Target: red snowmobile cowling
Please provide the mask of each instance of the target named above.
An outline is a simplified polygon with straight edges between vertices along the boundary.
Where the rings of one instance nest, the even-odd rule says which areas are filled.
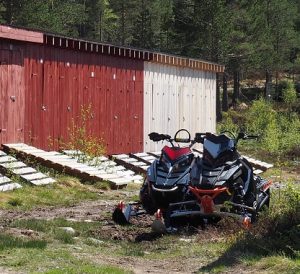
[[[184,155],[187,155],[193,152],[191,150],[189,147],[182,148],[178,147],[172,147],[164,146],[162,150],[168,157],[171,161],[173,161],[179,158]]]

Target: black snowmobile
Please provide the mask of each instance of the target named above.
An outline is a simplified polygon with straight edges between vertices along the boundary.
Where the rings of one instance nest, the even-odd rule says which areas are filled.
[[[168,217],[172,226],[172,220],[178,217],[185,216],[192,216],[197,215],[208,220],[217,221],[223,216],[230,216],[239,220],[247,227],[255,220],[259,212],[263,206],[269,206],[270,196],[270,186],[271,182],[254,175],[252,166],[246,159],[239,154],[236,148],[239,140],[257,139],[259,136],[249,135],[240,132],[236,138],[229,132],[225,132],[219,136],[211,133],[200,134],[196,134],[196,139],[203,144],[203,156],[197,158],[191,170],[190,177],[189,193],[194,195],[194,199],[177,203],[169,203]],[[231,136],[229,138],[225,133]]]
[[[231,138],[224,134],[216,135],[209,133],[197,133],[192,142],[188,131],[181,130],[175,135],[174,139],[167,135],[152,133],[149,136],[151,140],[156,141],[168,140],[172,146],[163,148],[160,159],[153,162],[148,169],[146,179],[140,191],[140,203],[125,205],[120,203],[112,216],[116,223],[128,223],[131,216],[148,213],[156,216],[156,225],[161,231],[163,226],[157,226],[158,222],[163,219],[167,231],[172,231],[174,227],[178,225],[178,220],[206,220],[217,221],[223,216],[231,216],[241,221],[245,226],[249,226],[255,219],[259,211],[264,205],[268,206],[270,197],[270,183],[258,176],[254,176],[250,163],[237,152],[236,147],[239,139],[254,139],[258,136],[252,136],[241,133],[235,138],[230,132]],[[190,148],[196,143],[203,143],[203,156],[196,158]],[[189,147],[182,148],[174,146],[173,141],[190,143]],[[186,131],[189,135],[188,139],[180,139],[176,135],[182,131]]]
[[[113,218],[116,223],[125,224],[129,222],[130,217],[146,213],[151,215],[155,214],[157,219],[166,218],[166,213],[170,203],[174,203],[181,202],[186,200],[186,196],[190,182],[190,176],[191,168],[196,160],[195,155],[190,148],[198,141],[196,139],[192,140],[189,132],[185,129],[178,130],[173,139],[170,135],[156,133],[154,132],[149,134],[149,139],[155,142],[164,141],[170,142],[170,146],[164,146],[161,152],[159,159],[155,160],[148,169],[144,183],[140,191],[140,202],[126,205],[121,201],[113,213]],[[180,147],[177,143],[185,143],[190,145],[184,147]],[[181,138],[183,134],[185,138]]]

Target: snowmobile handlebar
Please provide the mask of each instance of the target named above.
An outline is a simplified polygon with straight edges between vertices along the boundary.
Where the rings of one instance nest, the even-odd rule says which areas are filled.
[[[253,139],[258,139],[259,137],[259,135],[247,135],[246,133],[242,132],[240,132],[235,138],[235,136],[232,132],[226,131],[222,132],[222,134],[223,134],[227,132],[230,134],[232,139],[235,140],[236,145],[240,139],[246,140]],[[212,133],[206,132],[208,133],[196,133],[195,136],[194,141],[198,143],[202,143],[203,144],[205,138]]]
[[[163,141],[166,140],[172,143],[174,141],[177,143],[190,143],[195,141],[193,140],[191,140],[191,136],[189,131],[185,129],[180,129],[175,133],[174,138],[171,138],[171,136],[167,134],[160,134],[156,132],[153,132],[148,135],[150,139],[151,140],[155,142]],[[177,137],[181,132],[185,132],[188,136],[188,138],[181,138]]]
[[[167,140],[171,141],[172,140],[170,135],[165,134],[161,134],[154,132],[153,132],[148,135],[150,139],[151,140],[155,142],[164,141],[162,140]]]
[[[237,137],[236,140],[237,141],[241,139],[244,140],[254,139],[258,139],[260,137],[257,135],[247,135],[246,133],[242,132],[240,132]]]

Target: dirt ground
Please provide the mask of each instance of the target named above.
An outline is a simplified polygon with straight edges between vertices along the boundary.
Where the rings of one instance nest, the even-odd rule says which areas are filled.
[[[72,221],[101,222],[102,225],[92,231],[92,234],[96,237],[101,235],[101,238],[113,240],[119,240],[133,242],[151,241],[162,236],[151,232],[151,224],[154,218],[150,216],[145,216],[141,217],[137,220],[133,218],[134,228],[129,230],[115,224],[110,217],[115,207],[115,201],[102,201],[86,201],[74,206],[66,207],[48,207],[38,208],[30,211],[0,210],[0,229],[8,229],[7,225],[14,220],[21,219],[43,219],[50,220],[56,218],[63,218]],[[185,259],[184,263],[177,258],[152,260],[144,258],[127,256],[120,257],[112,256],[97,256],[84,253],[81,251],[74,251],[74,255],[79,258],[85,258],[99,264],[109,264],[132,270],[136,273],[193,273],[202,266],[203,263],[194,259]],[[204,243],[207,241],[219,241],[238,228],[222,222],[218,227],[211,226],[203,231],[200,227],[199,231],[189,228],[184,228],[184,230],[178,233],[178,240],[188,241],[192,238],[200,243]],[[9,228],[9,233],[20,236],[35,238],[35,232],[22,229]],[[0,268],[0,273],[9,274],[13,273]],[[226,226],[226,236],[223,232],[222,226]],[[241,269],[237,272],[244,273]]]

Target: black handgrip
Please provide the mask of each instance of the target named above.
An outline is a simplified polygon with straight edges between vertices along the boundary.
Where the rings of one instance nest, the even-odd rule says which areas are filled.
[[[196,133],[195,136],[194,141],[198,143],[202,143],[202,145],[204,141],[204,137],[206,136],[206,133]]]
[[[151,140],[155,142],[161,141],[161,135],[155,132],[153,132],[148,135],[150,139]]]
[[[150,139],[151,140],[155,142],[161,141],[163,140],[167,140],[171,139],[171,136],[166,134],[161,134],[154,132],[153,132],[148,135]]]

